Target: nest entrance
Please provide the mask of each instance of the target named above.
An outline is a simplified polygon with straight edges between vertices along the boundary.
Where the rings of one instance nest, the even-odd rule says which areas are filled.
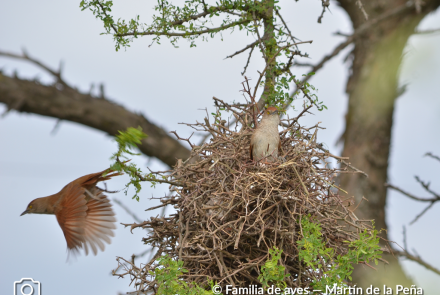
[[[167,176],[168,181],[174,184],[171,195],[161,200],[162,206],[173,205],[177,212],[166,217],[153,217],[144,223],[131,226],[151,229],[144,242],[155,247],[156,254],[151,261],[140,267],[133,266],[130,271],[139,291],[147,292],[157,290],[156,282],[148,273],[157,267],[157,258],[165,254],[182,261],[188,272],[183,275],[186,282],[195,282],[202,286],[207,284],[207,277],[221,285],[227,284],[237,286],[260,285],[258,278],[261,268],[268,258],[269,250],[274,246],[283,250],[280,262],[290,274],[286,281],[288,287],[308,287],[313,280],[319,279],[319,273],[307,271],[305,265],[298,259],[298,242],[302,237],[301,219],[308,215],[319,220],[322,229],[323,241],[338,254],[345,254],[347,250],[346,241],[356,240],[358,236],[355,228],[362,231],[370,226],[358,221],[353,213],[346,209],[333,180],[337,174],[350,172],[347,166],[343,168],[330,168],[326,163],[332,156],[316,142],[316,131],[319,127],[304,128],[298,124],[298,118],[287,120],[283,129],[280,133],[283,161],[261,165],[250,160],[249,147],[252,131],[252,114],[240,105],[231,106],[217,99],[218,108],[228,110],[235,118],[236,124],[228,128],[218,109],[212,123],[207,117],[203,123],[187,124],[195,129],[210,132],[212,139],[201,146],[192,146],[191,158],[185,163],[178,164]]]

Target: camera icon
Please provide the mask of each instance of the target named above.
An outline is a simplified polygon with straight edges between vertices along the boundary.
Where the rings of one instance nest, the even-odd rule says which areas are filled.
[[[41,295],[40,292],[41,288],[40,287],[40,283],[39,281],[35,281],[31,278],[23,278],[19,281],[15,281],[14,284],[14,295]]]

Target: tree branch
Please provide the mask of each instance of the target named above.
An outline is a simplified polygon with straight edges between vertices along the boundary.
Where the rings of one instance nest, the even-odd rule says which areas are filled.
[[[421,180],[418,176],[415,176],[416,179],[427,192],[433,195],[433,197],[431,198],[423,198],[417,197],[393,185],[386,183],[385,186],[395,190],[412,199],[417,201],[424,202],[429,202],[430,204],[420,213],[416,216],[414,220],[410,222],[410,225],[414,223],[430,209],[436,202],[440,201],[440,194],[438,194],[430,189],[430,183],[426,183]]]
[[[253,49],[258,43],[258,41],[256,41],[248,45],[244,48],[238,51],[233,54],[226,57],[225,59],[234,57],[235,56],[247,50],[248,49],[254,50]]]
[[[245,25],[249,23],[251,21],[247,20],[240,20],[242,21],[238,21],[230,23],[229,24],[214,28],[208,28],[204,30],[195,31],[182,33],[172,32],[163,32],[155,31],[139,32],[119,33],[115,33],[114,36],[118,37],[135,36],[133,35],[140,36],[148,36],[148,35],[176,37],[185,37],[189,36],[200,35],[210,33],[214,33],[239,25]]]
[[[424,155],[427,156],[437,160],[440,162],[440,157],[433,154],[429,152]]]
[[[414,200],[422,202],[433,202],[438,201],[440,200],[440,196],[435,196],[432,198],[423,198],[417,197],[391,184],[386,183],[385,186],[391,189],[395,190],[408,197]]]
[[[151,122],[141,114],[132,112],[120,105],[107,99],[100,99],[80,92],[69,86],[60,88],[53,85],[42,85],[35,81],[22,80],[16,77],[9,77],[0,73],[0,102],[6,105],[9,110],[15,110],[19,112],[31,113],[55,118],[61,120],[74,122],[103,131],[112,136],[117,135],[119,130],[125,130],[129,127],[141,127],[148,137],[144,139],[139,147],[140,151],[148,156],[155,157],[171,167],[175,164],[177,159],[188,159],[190,151],[161,128]]]
[[[415,31],[414,35],[422,35],[435,34],[440,33],[440,28],[436,28],[438,29],[431,29],[423,30],[419,30]]]
[[[411,254],[406,251],[401,251],[395,250],[393,249],[394,254],[404,257],[421,265],[439,275],[440,275],[440,270],[431,265],[418,256],[415,256]]]

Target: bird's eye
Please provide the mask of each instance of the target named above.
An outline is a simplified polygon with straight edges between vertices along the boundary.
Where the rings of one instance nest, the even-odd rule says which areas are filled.
[[[30,205],[28,207],[29,209],[33,209],[31,208],[34,206]]]

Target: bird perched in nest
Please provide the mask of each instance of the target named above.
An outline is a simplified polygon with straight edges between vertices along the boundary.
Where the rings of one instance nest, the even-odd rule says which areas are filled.
[[[278,156],[278,151],[281,147],[281,143],[280,138],[278,131],[278,125],[280,121],[278,110],[276,107],[268,107],[264,112],[262,119],[253,134],[251,138],[250,145],[250,158],[256,161],[263,160],[267,162],[273,162],[277,160]]]
[[[111,243],[110,237],[114,236],[113,231],[116,227],[114,223],[116,220],[109,199],[103,194],[103,190],[95,186],[98,182],[107,180],[122,173],[113,173],[102,176],[103,173],[110,173],[115,170],[107,169],[101,172],[86,175],[75,180],[68,184],[59,192],[50,196],[35,199],[30,202],[26,209],[20,216],[27,214],[54,214],[64,234],[66,240],[69,253],[77,254],[83,246],[87,256],[90,247],[94,254],[97,255],[97,247],[104,251],[105,246],[103,242]]]

